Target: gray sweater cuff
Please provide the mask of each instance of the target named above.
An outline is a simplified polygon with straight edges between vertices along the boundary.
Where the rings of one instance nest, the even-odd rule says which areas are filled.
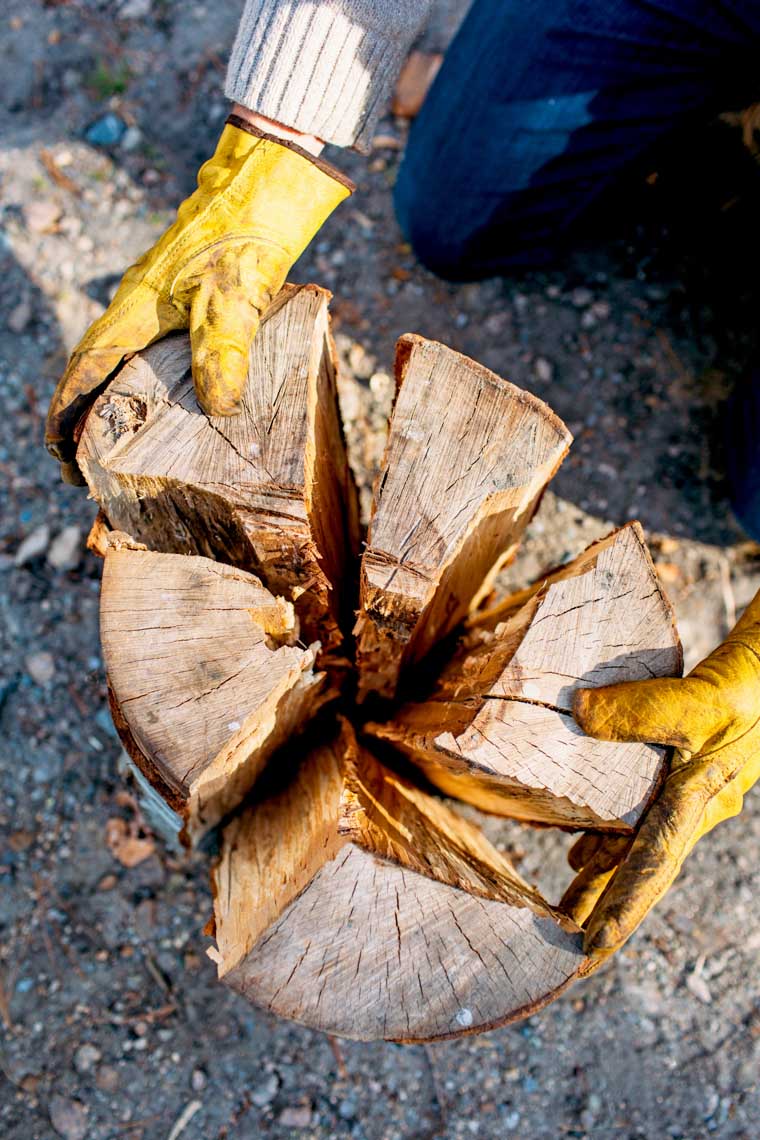
[[[393,83],[411,45],[428,14],[431,0],[247,0],[229,63],[225,92],[228,97],[268,118],[337,145],[367,149]]]

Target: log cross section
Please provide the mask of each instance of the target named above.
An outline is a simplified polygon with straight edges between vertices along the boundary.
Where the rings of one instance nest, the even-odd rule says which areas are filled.
[[[666,761],[662,749],[589,740],[570,713],[578,688],[679,673],[682,659],[673,621],[637,524],[630,524],[524,590],[483,611],[498,569],[510,559],[571,439],[566,428],[545,404],[442,345],[405,335],[396,348],[397,395],[361,561],[354,485],[346,459],[324,290],[286,285],[253,340],[241,415],[206,417],[194,398],[188,337],[174,334],[127,361],[96,402],[83,429],[77,457],[102,514],[93,536],[105,558],[101,599],[101,638],[115,725],[162,819],[191,847],[216,827],[221,850],[213,871],[215,948],[210,952],[224,981],[264,1008],[328,1032],[360,1039],[434,1040],[475,1032],[531,1014],[589,969],[579,929],[529,883],[439,791],[490,812],[567,828],[631,835],[657,788]],[[323,706],[340,695],[343,716]]]
[[[315,649],[296,646],[296,625],[292,604],[270,594],[253,575],[200,557],[164,554],[135,549],[115,536],[105,558],[101,602],[101,638],[115,724],[133,761],[183,821],[183,840],[192,844],[240,803],[274,752],[305,724],[329,696],[326,676],[314,671]]]
[[[322,1030],[357,1039],[434,1040],[483,1030],[532,1013],[564,989],[585,965],[579,930],[538,895],[474,827],[438,800],[391,772],[360,747],[346,724],[337,738],[310,753],[284,790],[247,809],[225,829],[220,860],[213,873],[215,949],[210,952],[224,981],[259,1005]]]

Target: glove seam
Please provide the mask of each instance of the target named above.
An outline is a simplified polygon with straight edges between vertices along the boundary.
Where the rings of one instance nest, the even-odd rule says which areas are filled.
[[[241,117],[232,113],[227,118],[225,123],[256,137],[272,142],[299,155],[333,179],[347,188],[351,195],[356,191],[356,184],[336,167],[320,157],[312,154],[292,141],[265,132],[257,128]]]

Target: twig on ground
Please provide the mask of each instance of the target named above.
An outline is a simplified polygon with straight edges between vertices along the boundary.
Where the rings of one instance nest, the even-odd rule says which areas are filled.
[[[54,182],[61,188],[75,196],[79,197],[82,193],[81,188],[60,168],[51,152],[41,147],[39,154],[39,158],[44,168]]]
[[[195,1114],[202,1108],[202,1102],[196,1099],[189,1102],[188,1104],[180,1115],[169,1133],[168,1140],[177,1140]]]

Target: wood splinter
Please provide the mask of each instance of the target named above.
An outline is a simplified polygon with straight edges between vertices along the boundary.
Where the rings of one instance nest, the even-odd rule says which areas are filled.
[[[631,523],[591,547],[571,563],[473,621],[474,630],[440,675],[428,699],[402,707],[390,722],[369,724],[368,732],[400,748],[441,790],[489,812],[567,827],[632,832],[657,790],[663,771],[665,750],[648,744],[600,742],[582,734],[571,714],[573,692],[579,688],[681,674],[683,659],[672,610],[661,589],[638,523]]]
[[[387,769],[358,744],[346,723],[334,740],[312,750],[285,788],[244,809],[224,829],[221,855],[212,875],[216,948],[209,951],[223,980],[261,1007],[327,1032],[361,1040],[425,1041],[476,1032],[532,1013],[553,998],[579,974],[585,962],[580,931],[543,900],[473,826],[438,800]]]
[[[571,437],[564,424],[544,403],[451,349],[415,335],[405,335],[398,341],[396,359],[397,393],[382,470],[375,489],[373,514],[360,572],[360,610],[356,627],[359,700],[374,692],[388,699],[396,695],[401,669],[421,659],[435,643],[452,630],[487,593],[495,574],[514,554],[522,532],[532,516],[542,492],[568,450]]]
[[[315,649],[296,646],[297,623],[291,603],[270,594],[252,574],[199,557],[148,552],[117,533],[105,553],[101,598],[101,637],[114,721],[131,758],[153,788],[180,817],[183,842],[194,843],[242,801],[277,748],[299,731],[332,694],[325,675],[314,671]]]
[[[353,604],[350,566],[358,548],[356,489],[348,467],[339,410],[327,307],[330,294],[315,286],[285,286],[266,315],[251,345],[249,376],[238,416],[209,418],[196,402],[191,377],[190,339],[184,334],[170,335],[128,361],[95,404],[86,422],[76,457],[92,493],[114,529],[124,531],[156,551],[202,555],[255,573],[269,590],[294,602],[305,640],[319,640],[325,654],[340,648]]]

